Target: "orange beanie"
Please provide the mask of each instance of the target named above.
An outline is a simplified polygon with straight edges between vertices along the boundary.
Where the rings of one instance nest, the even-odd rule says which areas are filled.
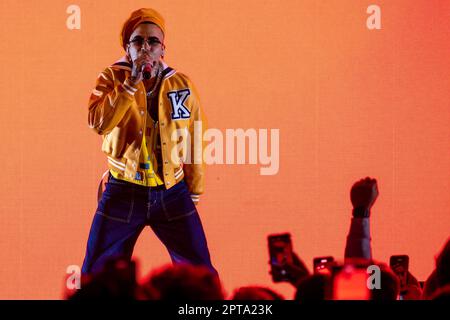
[[[120,42],[123,48],[125,49],[131,35],[136,27],[141,23],[146,21],[151,22],[155,24],[162,30],[163,34],[165,34],[165,25],[164,18],[156,11],[152,9],[148,8],[141,8],[141,9],[134,11],[131,15],[125,22],[123,25],[120,37]]]

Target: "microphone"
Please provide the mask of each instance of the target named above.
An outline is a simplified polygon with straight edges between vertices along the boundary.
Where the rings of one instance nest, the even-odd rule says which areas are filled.
[[[145,64],[142,73],[143,71],[143,78],[147,80],[151,78],[151,75],[152,67],[150,63],[146,63],[148,64]]]

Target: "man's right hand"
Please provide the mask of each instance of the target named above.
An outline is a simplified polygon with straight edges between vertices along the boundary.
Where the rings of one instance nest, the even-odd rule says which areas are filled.
[[[143,69],[146,64],[152,64],[152,69],[156,62],[146,50],[140,50],[139,53],[138,57],[133,61],[130,79],[129,79],[132,85],[135,86],[140,83],[143,79]]]
[[[369,217],[371,208],[377,198],[379,193],[376,179],[372,179],[369,177],[367,177],[358,181],[352,186],[351,191],[351,201],[353,205],[353,215],[356,217]]]

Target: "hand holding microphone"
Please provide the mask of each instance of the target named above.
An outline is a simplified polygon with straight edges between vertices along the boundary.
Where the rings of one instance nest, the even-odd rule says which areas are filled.
[[[150,54],[143,48],[142,48],[137,59],[133,63],[130,80],[134,86],[136,85],[144,79],[149,80],[152,74],[152,70],[156,64],[156,61],[152,61]]]

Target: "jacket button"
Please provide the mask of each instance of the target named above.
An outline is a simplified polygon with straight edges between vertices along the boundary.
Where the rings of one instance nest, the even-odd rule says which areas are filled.
[[[168,161],[165,161],[165,164],[168,164]]]
[[[142,130],[140,130],[139,133],[139,135],[142,135]]]
[[[161,126],[164,126],[164,122],[161,122]]]
[[[168,173],[165,173],[166,176],[168,176]]]
[[[163,145],[166,145],[166,142],[163,142]]]
[[[144,115],[144,111],[142,109],[140,112],[141,115]]]
[[[165,183],[168,185],[170,185],[170,182]]]

